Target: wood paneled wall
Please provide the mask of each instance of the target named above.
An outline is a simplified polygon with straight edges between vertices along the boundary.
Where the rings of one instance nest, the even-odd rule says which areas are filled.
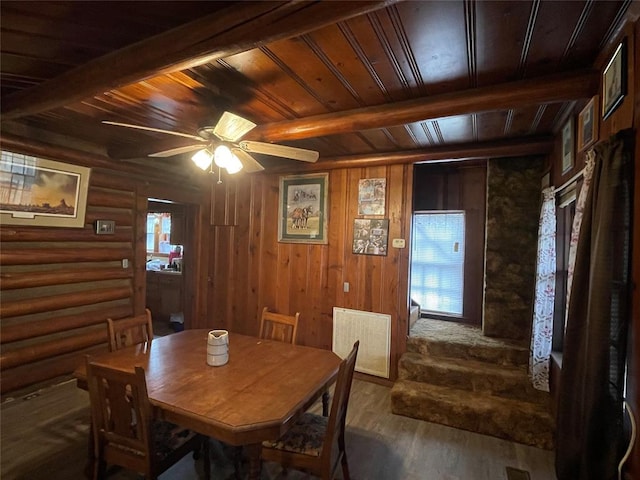
[[[283,313],[301,312],[297,339],[300,344],[329,349],[332,344],[332,314],[334,306],[390,314],[392,319],[391,371],[395,379],[397,361],[405,346],[408,321],[408,271],[412,173],[412,165],[395,165],[379,167],[330,170],[329,174],[328,223],[328,245],[281,243],[277,241],[279,176],[263,174],[227,181],[227,185],[215,186],[230,192],[226,195],[235,199],[235,215],[237,226],[213,226],[211,234],[211,255],[209,269],[212,274],[209,311],[212,327],[225,328],[247,334],[258,334],[259,314],[264,306]],[[385,218],[390,218],[388,256],[357,255],[352,253],[353,222],[358,216],[358,181],[363,178],[387,178]],[[392,238],[405,238],[407,249],[391,248]],[[345,294],[343,286],[347,281],[351,290]]]

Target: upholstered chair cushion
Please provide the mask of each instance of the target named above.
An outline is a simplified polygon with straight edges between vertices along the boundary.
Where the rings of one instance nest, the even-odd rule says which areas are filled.
[[[264,441],[263,446],[317,457],[321,454],[323,442],[325,438],[328,418],[323,416],[310,413],[304,413],[286,433],[277,440],[273,441]]]

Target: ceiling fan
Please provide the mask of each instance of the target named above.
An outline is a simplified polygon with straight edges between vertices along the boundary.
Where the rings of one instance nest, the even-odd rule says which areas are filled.
[[[150,157],[168,157],[188,152],[196,151],[191,160],[202,170],[211,170],[213,161],[219,168],[225,168],[229,174],[236,173],[244,168],[248,173],[264,170],[264,168],[250,153],[264,154],[306,162],[313,163],[318,160],[319,153],[315,151],[275,144],[245,140],[240,140],[246,133],[255,128],[256,124],[235,114],[225,111],[215,126],[206,126],[199,129],[196,135],[144,126],[110,121],[102,121],[104,124],[173,135],[191,139],[199,143],[191,145],[183,146],[149,154]]]

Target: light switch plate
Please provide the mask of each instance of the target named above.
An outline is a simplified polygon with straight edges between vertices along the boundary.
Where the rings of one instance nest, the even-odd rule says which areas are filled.
[[[395,248],[405,248],[405,239],[399,238],[395,238],[393,239],[392,240],[392,247]]]
[[[96,234],[100,235],[107,234],[115,234],[115,221],[111,220],[96,220],[95,225],[95,230]]]

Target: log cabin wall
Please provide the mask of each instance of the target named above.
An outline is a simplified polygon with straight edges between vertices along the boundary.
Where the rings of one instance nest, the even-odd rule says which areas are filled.
[[[2,226],[0,233],[2,240],[1,262],[2,266],[1,343],[2,390],[5,391],[72,371],[83,354],[106,350],[106,317],[118,318],[133,314],[135,301],[133,283],[135,187],[108,174],[94,169],[90,178],[85,225],[83,229],[22,227]],[[96,235],[92,223],[98,219],[116,220],[116,231],[114,235]],[[122,258],[130,261],[128,268],[122,268]]]
[[[233,199],[235,207],[223,213],[218,223],[237,224],[211,227],[211,252],[209,268],[212,280],[208,296],[210,317],[213,326],[256,336],[259,326],[259,314],[264,306],[283,313],[301,312],[297,343],[327,349],[332,347],[332,319],[334,306],[388,314],[392,317],[391,339],[391,380],[395,379],[398,358],[405,350],[408,316],[408,268],[410,233],[412,165],[393,165],[367,168],[337,169],[329,171],[328,204],[328,245],[322,245],[278,242],[278,202],[279,176],[264,174],[226,181],[226,185],[215,186],[225,192],[220,196]],[[386,256],[352,254],[353,222],[358,216],[358,181],[365,178],[386,178],[386,212],[384,217],[389,219],[389,248]],[[391,248],[392,238],[405,238],[407,247],[403,249]],[[349,293],[343,291],[344,282],[350,283]]]
[[[0,342],[2,349],[0,357],[1,389],[2,393],[71,373],[83,360],[84,355],[107,350],[106,318],[115,319],[141,313],[145,306],[144,285],[145,263],[146,198],[150,191],[146,177],[108,168],[108,160],[97,160],[71,150],[3,137],[2,149],[91,167],[84,228],[29,227],[0,224],[0,238],[2,245],[0,252]],[[115,220],[115,233],[111,235],[95,234],[94,221],[99,220]],[[155,178],[156,189],[167,188],[167,184]],[[128,259],[128,266],[123,268],[122,259]]]

